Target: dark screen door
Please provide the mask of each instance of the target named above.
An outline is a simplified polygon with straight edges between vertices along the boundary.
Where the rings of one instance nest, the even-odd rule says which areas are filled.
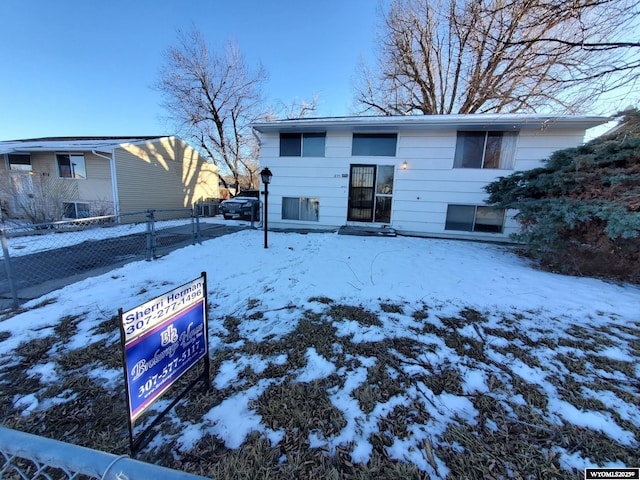
[[[347,221],[373,221],[375,193],[374,189],[375,183],[375,174],[376,170],[375,165],[351,165],[350,174],[348,214]]]

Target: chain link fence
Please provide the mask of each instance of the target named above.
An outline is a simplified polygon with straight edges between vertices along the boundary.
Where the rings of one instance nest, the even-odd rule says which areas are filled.
[[[79,480],[89,479],[130,480],[141,479],[190,480],[205,479],[203,477],[134,460],[126,456],[119,456],[38,436],[0,427],[0,478],[9,480],[18,479],[69,479]]]
[[[0,240],[2,244],[2,259],[0,269],[0,298],[11,302],[13,307],[17,307],[21,301],[33,298],[83,278],[90,274],[95,276],[132,261],[141,260],[150,261],[176,248],[201,242],[202,236],[198,207],[196,211],[189,209],[153,210],[48,223],[23,225],[0,229]]]

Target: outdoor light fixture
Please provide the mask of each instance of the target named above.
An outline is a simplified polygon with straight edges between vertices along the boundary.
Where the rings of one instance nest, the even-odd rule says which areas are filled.
[[[402,169],[405,170],[408,168],[408,165],[406,161],[404,161],[401,166]]]
[[[268,186],[271,181],[272,177],[272,172],[266,167],[260,172],[261,180],[264,185],[265,189],[264,193],[265,197],[264,206],[264,217],[263,221],[264,227],[264,249],[268,248],[267,233],[268,211]]]
[[[268,185],[271,181],[272,177],[272,173],[267,166],[260,172],[260,174],[263,184]]]

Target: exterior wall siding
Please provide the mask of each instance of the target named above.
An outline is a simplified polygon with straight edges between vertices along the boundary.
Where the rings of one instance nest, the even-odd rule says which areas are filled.
[[[583,142],[584,130],[568,129],[545,131],[524,130],[519,133],[516,146],[514,170],[453,168],[457,130],[453,128],[446,130],[399,130],[396,157],[367,157],[351,155],[352,130],[327,131],[325,143],[325,157],[279,157],[279,133],[261,133],[261,164],[270,168],[274,176],[269,187],[269,226],[284,228],[303,225],[309,228],[334,228],[347,224],[348,197],[350,164],[395,165],[392,211],[390,226],[401,233],[447,237],[505,241],[520,228],[512,216],[517,212],[507,211],[503,233],[464,232],[444,230],[448,205],[483,205],[487,196],[483,187],[500,176],[506,176],[516,170],[525,170],[538,167],[556,150],[576,146]],[[282,220],[282,197],[319,198],[319,222],[308,222]],[[407,162],[407,169],[402,169],[403,162]],[[373,225],[366,222],[358,225]]]
[[[204,161],[195,150],[181,140],[174,137],[166,137],[155,141],[138,144],[126,144],[115,150],[115,157],[119,206],[121,213],[149,209],[191,208],[194,203],[209,198],[219,198],[218,168]]]
[[[95,155],[91,153],[85,153],[85,162],[87,173],[87,180],[77,180],[79,199],[97,205],[110,206],[111,211],[106,213],[113,213],[113,191],[111,185],[111,172],[109,160]]]

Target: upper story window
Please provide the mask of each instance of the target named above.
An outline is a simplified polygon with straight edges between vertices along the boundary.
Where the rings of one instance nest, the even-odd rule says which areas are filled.
[[[13,153],[8,155],[9,170],[32,171],[31,157],[29,153]]]
[[[325,157],[325,141],[326,133],[323,132],[319,133],[280,133],[280,157],[291,156],[316,157]]]
[[[454,168],[497,169],[513,169],[515,161],[515,151],[517,136],[517,132],[480,132],[460,131],[457,135],[457,139],[454,163]]]
[[[365,134],[353,133],[352,150],[352,156],[396,156],[397,134]]]
[[[84,155],[80,154],[56,154],[59,177],[62,178],[87,179]]]

